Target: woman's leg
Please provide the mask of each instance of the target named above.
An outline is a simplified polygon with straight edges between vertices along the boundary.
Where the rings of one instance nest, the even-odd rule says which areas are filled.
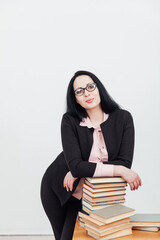
[[[80,211],[82,208],[81,200],[79,200],[72,196],[66,204],[67,206],[65,220],[63,227],[63,228],[61,236],[61,240],[72,240],[73,235],[78,211]]]
[[[64,206],[61,206],[61,204],[55,193],[53,191],[48,181],[48,180],[47,176],[44,176],[42,180],[41,187],[41,196],[42,204],[46,213],[47,217],[48,217],[52,227],[55,237],[56,240],[72,240],[75,224],[78,212],[79,211],[81,210],[81,200],[79,200],[72,196]]]
[[[44,208],[46,214],[51,224],[55,237],[56,240],[60,240],[61,239],[61,235],[63,228],[64,223],[66,214],[66,205],[65,205],[62,207],[59,200],[51,188],[49,182],[48,184],[48,180],[47,176],[44,176],[42,180],[41,187],[41,198],[42,204]]]

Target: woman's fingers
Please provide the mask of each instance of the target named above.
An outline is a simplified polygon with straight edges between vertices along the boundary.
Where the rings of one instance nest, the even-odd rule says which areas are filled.
[[[66,177],[65,178],[63,183],[64,189],[66,187],[67,192],[69,190],[68,185],[68,183]]]
[[[136,180],[134,183],[134,190],[137,190],[139,186],[139,182]]]
[[[142,182],[141,184],[141,179],[139,178],[140,179],[135,179],[134,181],[129,183],[131,191],[132,190],[136,190],[140,187],[138,186],[141,186]]]
[[[69,191],[69,184],[70,183],[66,182],[66,186],[65,186],[67,191]]]
[[[138,181],[137,179],[137,187],[138,185],[137,190],[139,187],[140,185],[141,187],[140,183],[139,179]]]
[[[66,187],[66,190],[69,191],[69,190],[72,191],[73,187],[73,182],[71,181],[64,181],[64,187]]]
[[[126,169],[125,167],[125,171],[123,175],[124,179],[128,182],[129,185],[131,190],[137,190],[142,184],[141,180],[138,174],[135,172],[129,169]]]
[[[63,186],[64,188],[66,186],[65,179],[64,177]]]
[[[138,187],[142,185],[142,184],[141,180],[139,176],[137,176],[136,183],[136,187],[137,185],[136,189],[140,188]]]
[[[142,182],[140,176],[139,179],[139,185],[142,186]]]
[[[73,178],[73,177],[70,171],[66,174],[66,175],[63,182],[63,186],[67,188],[66,189],[68,192],[69,190],[72,191],[73,187],[73,185],[74,181],[78,178]]]
[[[72,191],[73,187],[74,179],[70,182],[70,191]]]
[[[70,187],[70,191],[72,191],[73,187],[73,181]]]
[[[133,183],[128,184],[130,185],[130,189],[133,190],[134,186]]]
[[[71,190],[72,186],[72,182],[71,179],[68,183],[68,190],[72,191]]]

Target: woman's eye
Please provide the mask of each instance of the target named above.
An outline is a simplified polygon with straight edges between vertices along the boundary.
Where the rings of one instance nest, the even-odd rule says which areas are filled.
[[[82,89],[78,89],[76,92],[77,95],[82,94],[83,89],[82,91]]]
[[[93,89],[94,88],[94,84],[92,84],[88,86],[88,89]]]

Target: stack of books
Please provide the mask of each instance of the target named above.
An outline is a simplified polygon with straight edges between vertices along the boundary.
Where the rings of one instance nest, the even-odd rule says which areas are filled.
[[[125,195],[127,183],[120,177],[104,177],[106,178],[98,177],[90,177],[92,178],[86,177],[83,186],[82,207],[82,208],[85,212],[90,213],[91,211],[103,208],[107,206],[110,206],[114,204],[119,204],[119,203],[123,204],[125,201]]]
[[[100,240],[107,240],[132,234],[132,227],[130,221],[130,217],[134,215],[134,209],[125,206],[120,204],[117,204],[107,207],[102,208],[104,209],[95,210],[89,213],[89,214],[83,211],[83,210],[78,213],[79,218],[83,224],[84,229],[86,230],[87,234],[95,239]]]
[[[160,214],[135,214],[135,215],[131,217],[131,221],[132,229],[135,230],[149,231],[154,232],[158,232],[160,228]]]

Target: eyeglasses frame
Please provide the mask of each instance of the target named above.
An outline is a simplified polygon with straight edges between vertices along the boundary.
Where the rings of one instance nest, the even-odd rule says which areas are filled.
[[[82,96],[84,93],[86,89],[88,92],[92,92],[96,89],[97,85],[95,82],[91,82],[87,84],[85,88],[80,87],[80,88],[75,89],[77,90],[74,90],[75,95],[78,96]],[[89,84],[94,84],[95,86],[96,87],[92,90],[91,91],[87,90],[87,88]],[[82,89],[83,91],[82,95],[77,95],[75,92],[79,89]]]

